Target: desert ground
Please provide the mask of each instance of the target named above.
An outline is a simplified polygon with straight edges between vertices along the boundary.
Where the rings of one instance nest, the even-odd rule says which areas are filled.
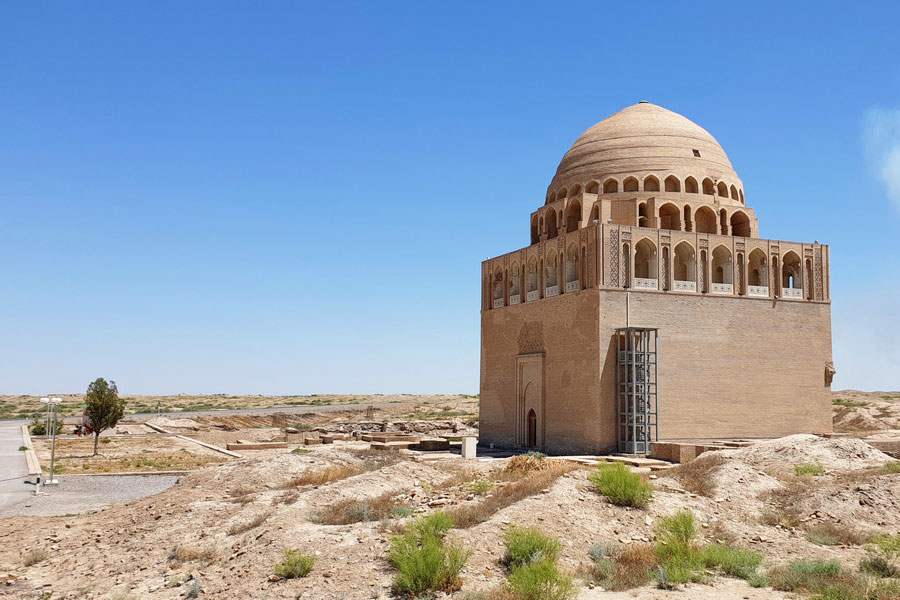
[[[422,452],[374,447],[361,436],[391,431],[452,440],[477,433],[477,398],[462,396],[326,397],[329,411],[306,405],[258,415],[208,414],[129,416],[102,437],[99,457],[91,456],[92,441],[66,436],[59,440],[55,458],[62,479],[119,482],[113,474],[176,473],[174,486],[145,497],[70,510],[53,504],[53,493],[16,507],[17,513],[0,519],[0,598],[237,598],[335,600],[391,598],[396,571],[387,559],[393,537],[420,517],[442,511],[455,516],[445,540],[469,553],[457,585],[437,593],[436,598],[507,600],[504,534],[516,527],[532,527],[560,541],[559,571],[574,577],[577,599],[769,599],[812,596],[812,592],[777,590],[779,569],[798,559],[838,560],[847,573],[856,573],[860,562],[874,557],[872,541],[877,534],[900,534],[900,455],[891,441],[900,437],[900,392],[834,392],[834,421],[837,437],[798,435],[705,454],[685,466],[658,470],[636,469],[653,488],[653,497],[643,509],[615,505],[590,481],[595,465],[551,458],[490,456],[465,461],[454,452]],[[759,573],[771,576],[747,581],[708,567],[695,582],[664,589],[655,581],[637,581],[633,587],[601,573],[596,558],[598,543],[617,555],[636,554],[658,542],[660,522],[687,507],[697,519],[696,546],[718,542],[762,554]],[[286,548],[315,557],[308,576],[288,579],[275,574]],[[871,579],[871,596],[826,596],[830,598],[899,598],[900,581]],[[178,412],[209,411],[207,397],[183,399]],[[34,438],[35,449],[46,471],[49,449],[45,439]],[[261,409],[276,407],[280,399],[252,397]],[[240,444],[263,448],[235,450],[239,458],[220,451]],[[4,395],[5,403],[18,407],[30,401]],[[319,444],[330,434],[349,438]]]

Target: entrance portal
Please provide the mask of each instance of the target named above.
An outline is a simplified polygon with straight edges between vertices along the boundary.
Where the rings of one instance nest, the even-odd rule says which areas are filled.
[[[529,447],[536,447],[537,429],[537,418],[534,410],[533,409],[529,411],[527,418],[527,440],[526,445]]]

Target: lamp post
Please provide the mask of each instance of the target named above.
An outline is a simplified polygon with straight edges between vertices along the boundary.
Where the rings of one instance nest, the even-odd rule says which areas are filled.
[[[58,484],[58,480],[54,479],[55,453],[55,442],[57,425],[56,414],[57,407],[61,402],[61,398],[57,397],[49,398],[48,405],[52,412],[52,421],[53,427],[51,431],[51,459],[49,479],[45,483],[45,485]]]

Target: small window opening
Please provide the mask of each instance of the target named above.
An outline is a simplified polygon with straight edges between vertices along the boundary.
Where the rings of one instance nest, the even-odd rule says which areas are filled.
[[[701,155],[699,150],[695,149],[692,150],[694,158],[695,157],[700,157]]]

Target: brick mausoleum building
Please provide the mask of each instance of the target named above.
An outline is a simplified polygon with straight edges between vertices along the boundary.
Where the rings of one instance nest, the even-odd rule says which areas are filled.
[[[549,187],[544,205],[530,215],[530,246],[483,262],[480,443],[505,447],[533,447],[549,453],[646,452],[651,441],[780,436],[796,432],[831,432],[830,389],[832,370],[828,245],[760,239],[756,212],[746,205],[743,185],[723,149],[709,133],[685,117],[644,101],[621,111],[588,129],[564,156]]]

